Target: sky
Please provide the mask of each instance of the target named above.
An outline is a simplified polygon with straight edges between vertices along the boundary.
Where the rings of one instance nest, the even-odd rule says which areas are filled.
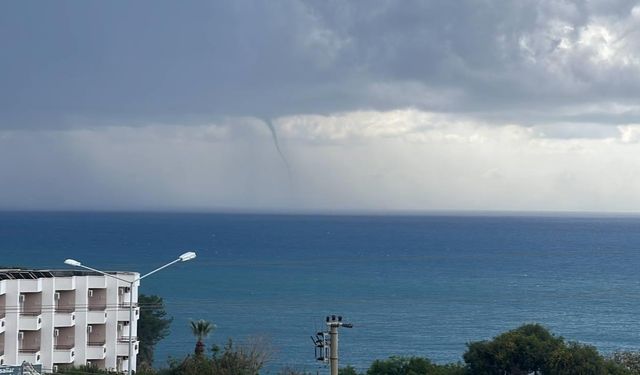
[[[640,204],[640,2],[617,0],[579,0],[337,1],[329,0],[221,1],[44,1],[0,1],[0,210],[138,210],[415,211],[450,210],[639,212]]]

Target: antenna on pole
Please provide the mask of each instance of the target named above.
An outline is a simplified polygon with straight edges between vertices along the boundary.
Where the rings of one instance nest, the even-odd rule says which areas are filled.
[[[311,338],[315,346],[315,354],[316,360],[330,364],[331,375],[338,375],[338,363],[339,359],[338,350],[338,330],[340,327],[349,328],[353,328],[353,324],[349,323],[344,323],[342,316],[331,315],[325,317],[326,324],[329,331],[318,332],[315,337],[312,336]],[[327,337],[329,337],[329,341],[327,343]]]

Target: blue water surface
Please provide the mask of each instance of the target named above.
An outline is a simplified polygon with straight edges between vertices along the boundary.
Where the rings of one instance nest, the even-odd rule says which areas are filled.
[[[208,319],[218,327],[207,343],[223,345],[229,336],[242,343],[254,336],[267,341],[273,354],[267,370],[272,373],[284,365],[311,371],[317,370],[310,335],[322,329],[326,314],[341,314],[356,327],[341,330],[341,362],[364,370],[374,359],[397,355],[422,355],[440,363],[460,361],[467,342],[485,339],[527,322],[540,322],[562,337],[595,345],[602,352],[640,349],[640,333],[637,328],[640,308],[640,218],[607,216],[445,215],[421,216],[360,216],[133,213],[66,213],[0,212],[0,264],[39,268],[66,268],[62,260],[72,257],[99,269],[146,272],[169,261],[186,250],[198,251],[198,259],[170,267],[144,280],[140,292],[164,297],[169,315],[174,317],[170,335],[156,349],[156,366],[163,366],[169,355],[180,358],[193,350],[194,340],[188,328],[189,319]]]

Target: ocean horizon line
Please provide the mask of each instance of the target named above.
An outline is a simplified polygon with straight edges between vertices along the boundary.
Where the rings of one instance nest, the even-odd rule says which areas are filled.
[[[55,208],[51,209],[43,208],[0,208],[0,214],[29,213],[56,214],[163,214],[190,215],[246,215],[269,216],[326,216],[365,217],[369,216],[410,217],[541,217],[601,218],[632,217],[640,217],[640,212],[634,211],[543,210],[477,210],[455,209],[416,210],[402,209],[307,209],[253,208],[249,209],[228,207],[218,208],[137,208],[128,209],[120,207],[116,208]]]

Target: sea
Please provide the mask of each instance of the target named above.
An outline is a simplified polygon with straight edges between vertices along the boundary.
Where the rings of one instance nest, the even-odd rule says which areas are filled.
[[[558,336],[596,346],[601,353],[640,349],[640,217],[590,214],[463,213],[346,215],[206,213],[0,212],[0,265],[65,270],[64,260],[71,257],[97,269],[148,272],[174,259],[185,251],[197,251],[197,259],[174,265],[144,279],[139,292],[163,297],[168,315],[173,317],[170,335],[158,344],[155,354],[155,367],[167,366],[168,357],[179,359],[192,352],[196,341],[188,328],[190,320],[206,319],[217,326],[205,344],[223,346],[230,338],[239,345],[256,342],[271,355],[263,373],[274,374],[284,366],[316,373],[326,373],[326,364],[316,361],[311,336],[326,330],[325,316],[338,315],[354,327],[340,329],[340,364],[366,370],[373,360],[396,356],[425,356],[438,363],[460,362],[469,342],[488,339],[526,323],[542,323]]]

